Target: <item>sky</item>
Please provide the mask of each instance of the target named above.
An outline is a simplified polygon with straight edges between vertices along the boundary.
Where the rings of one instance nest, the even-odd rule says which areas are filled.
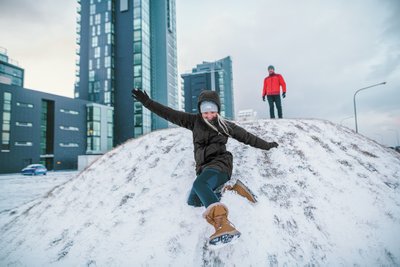
[[[179,74],[186,73],[202,61],[212,61],[231,56],[233,67],[233,79],[235,112],[246,109],[254,109],[260,118],[269,118],[268,104],[261,99],[263,79],[267,76],[267,65],[274,65],[277,73],[282,74],[287,84],[287,96],[283,101],[283,113],[285,118],[313,118],[326,119],[355,129],[353,97],[357,89],[384,82],[388,83],[362,91],[356,96],[358,127],[360,133],[385,145],[399,145],[400,131],[400,30],[400,1],[396,0],[337,0],[326,1],[310,0],[298,1],[284,0],[280,1],[258,0],[247,1],[217,0],[176,0],[178,67]],[[18,61],[21,67],[25,69],[25,87],[41,91],[72,97],[75,77],[76,2],[71,0],[40,0],[36,1],[20,0],[0,0],[0,35],[0,46],[7,49],[9,57]]]

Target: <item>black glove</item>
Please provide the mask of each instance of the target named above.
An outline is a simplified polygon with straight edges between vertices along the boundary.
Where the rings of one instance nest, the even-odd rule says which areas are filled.
[[[286,96],[286,92],[283,92],[282,95],[283,98],[287,97]]]
[[[138,89],[132,89],[132,97],[143,104],[147,102],[150,98],[149,97],[145,91],[142,91]]]
[[[262,96],[263,101],[265,102],[265,96]]]
[[[269,149],[268,150],[272,148],[275,148],[279,146],[278,143],[274,142],[270,142],[272,143],[269,143]]]

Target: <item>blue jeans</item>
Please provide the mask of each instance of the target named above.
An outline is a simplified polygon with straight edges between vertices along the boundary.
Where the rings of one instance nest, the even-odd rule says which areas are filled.
[[[214,192],[217,188],[226,183],[229,179],[228,174],[219,171],[211,168],[207,168],[202,171],[200,175],[197,176],[195,180],[187,201],[188,205],[199,207],[204,205],[206,208],[210,205],[214,203],[219,202],[221,196]]]
[[[281,100],[280,95],[268,95],[267,98],[269,104],[270,112],[270,118],[275,118],[274,106],[274,102],[275,103],[278,113],[278,117],[281,118],[282,118],[282,111]]]

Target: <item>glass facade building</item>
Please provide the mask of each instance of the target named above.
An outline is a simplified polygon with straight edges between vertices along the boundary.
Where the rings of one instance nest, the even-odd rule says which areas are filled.
[[[75,98],[81,99],[114,107],[113,120],[113,127],[114,145],[125,142],[129,138],[136,137],[154,130],[168,127],[168,123],[152,114],[139,103],[131,99],[131,89],[140,88],[157,101],[174,108],[178,108],[177,64],[175,10],[175,0],[96,0],[78,1],[77,32],[77,48]]]
[[[228,119],[234,119],[234,103],[232,69],[232,62],[229,56],[214,62],[204,62],[193,68],[191,73],[182,74],[184,94],[185,112],[198,113],[197,100],[199,95],[202,90],[212,90],[218,92],[221,102],[221,115]]]
[[[18,62],[9,58],[7,54],[7,50],[4,48],[0,47],[0,83],[11,85],[14,85],[23,87],[24,83],[24,69],[23,69],[18,66]]]
[[[0,173],[13,172],[18,172],[28,164],[41,163],[51,170],[76,169],[78,156],[83,155],[103,154],[112,148],[113,132],[113,107],[99,104],[88,101],[49,94],[13,85],[0,84],[0,140],[1,144],[0,157]]]

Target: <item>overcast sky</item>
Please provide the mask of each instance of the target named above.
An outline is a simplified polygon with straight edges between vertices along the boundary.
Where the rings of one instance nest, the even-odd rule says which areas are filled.
[[[329,1],[311,0],[296,1],[282,0],[278,1],[260,0],[243,1],[237,0],[176,0],[177,12],[178,66],[181,75],[203,61],[214,61],[230,55],[233,62],[233,78],[235,111],[253,108],[260,118],[269,118],[267,103],[261,100],[262,81],[267,74],[267,65],[275,65],[276,72],[282,74],[287,84],[287,96],[283,101],[283,112],[285,118],[316,118],[327,119],[354,129],[353,94],[358,89],[385,81],[386,85],[374,87],[361,92],[356,96],[359,132],[385,145],[396,145],[400,132],[400,15],[400,0],[333,0]],[[76,1],[70,0],[0,0],[0,46],[7,49],[9,57],[18,61],[21,67],[25,69],[25,87],[46,92],[72,97],[75,75]]]

